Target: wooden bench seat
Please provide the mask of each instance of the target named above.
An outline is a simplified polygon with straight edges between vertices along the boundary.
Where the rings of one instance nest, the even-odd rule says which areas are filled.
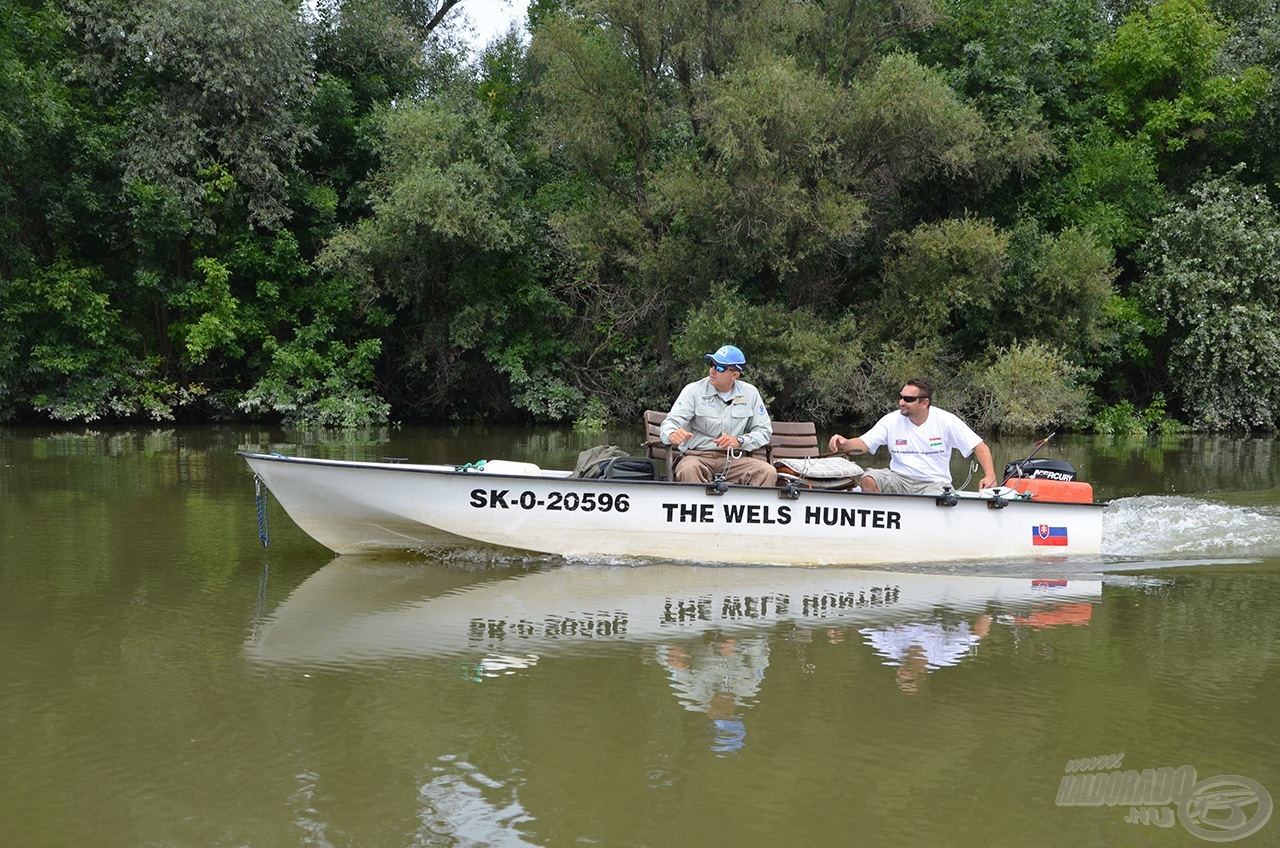
[[[771,441],[763,449],[764,458],[772,464],[774,459],[816,457],[820,455],[815,424],[810,421],[802,422],[774,421]],[[679,458],[679,451],[674,446],[663,444],[660,435],[660,428],[667,415],[666,411],[646,410],[644,414],[645,439],[643,443],[648,457],[666,462],[668,480],[674,480],[674,467]],[[755,451],[754,455],[760,455],[761,451]]]

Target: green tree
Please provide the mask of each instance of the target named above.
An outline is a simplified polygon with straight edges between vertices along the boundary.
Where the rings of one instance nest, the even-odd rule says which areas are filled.
[[[1085,383],[1085,376],[1064,352],[1036,340],[1025,343],[1017,343],[997,353],[989,364],[974,365],[970,368],[974,399],[969,401],[973,427],[1008,432],[1041,432],[1081,424],[1088,414],[1092,395]]]
[[[87,48],[78,72],[99,91],[104,103],[120,109],[127,135],[121,152],[124,181],[160,186],[175,196],[198,227],[206,186],[200,172],[213,165],[225,167],[243,193],[253,223],[270,226],[288,218],[287,189],[290,169],[312,136],[297,120],[297,109],[307,98],[311,82],[308,35],[295,5],[279,2],[254,3],[247,0],[148,0],[142,3],[69,0],[73,25]]]
[[[389,335],[397,342],[383,350],[383,377],[395,407],[411,414],[474,415],[494,407],[510,412],[511,392],[493,379],[494,372],[505,375],[515,390],[514,406],[542,415],[563,418],[582,397],[568,390],[553,366],[563,358],[562,341],[546,331],[560,308],[530,273],[531,253],[525,250],[528,224],[516,187],[522,171],[484,107],[475,100],[436,98],[381,112],[378,151],[381,166],[368,183],[372,214],[338,233],[326,247],[320,261],[327,272],[357,284],[366,299],[378,299],[393,317]]]
[[[343,13],[306,23],[297,4],[152,0],[139,4],[68,3],[74,48],[61,60],[72,69],[70,159],[78,165],[63,197],[46,204],[44,216],[66,228],[53,239],[64,261],[26,273],[26,280],[59,280],[58,286],[25,286],[7,299],[11,314],[39,312],[54,292],[73,292],[116,322],[106,333],[68,332],[34,323],[23,329],[15,361],[39,363],[28,351],[50,350],[50,337],[85,349],[99,374],[81,381],[47,366],[22,372],[22,391],[39,410],[57,408],[63,417],[211,415],[272,414],[303,422],[353,422],[386,419],[386,404],[375,389],[381,315],[353,296],[351,284],[318,279],[310,259],[339,222],[362,206],[356,191],[372,163],[361,124],[379,101],[420,89],[424,75],[421,44],[403,35],[410,28],[375,1],[353,0]],[[78,360],[61,357],[64,370]]]
[[[1075,385],[1088,368],[1119,345],[1117,319],[1110,307],[1115,296],[1112,253],[1087,232],[1072,229],[1061,233],[1042,233],[1031,221],[1010,232],[988,220],[963,218],[922,225],[894,236],[884,266],[882,295],[867,319],[874,336],[886,342],[907,339],[906,348],[919,348],[922,360],[934,375],[955,370],[961,382],[969,385],[995,361],[1014,371],[1030,367],[1016,363],[1062,359],[1070,374],[1056,366],[1046,373],[1047,385]],[[990,413],[992,425],[1029,426],[1023,410],[1015,414],[998,396],[987,390],[984,409],[995,403],[998,409]],[[956,394],[972,395],[968,388]],[[1078,410],[1069,419],[1079,420]]]
[[[46,3],[0,0],[0,109],[0,236],[0,276],[7,276],[28,268],[33,260],[51,250],[41,212],[46,209],[65,180],[57,178],[65,163],[55,155],[66,151],[66,126],[74,121],[73,95],[63,81],[61,67],[70,53],[63,15]]]
[[[1273,377],[1280,368],[1280,214],[1261,189],[1242,183],[1237,174],[1207,178],[1193,188],[1188,198],[1156,221],[1144,247],[1148,272],[1142,283],[1142,294],[1150,309],[1166,324],[1169,349],[1168,376],[1174,392],[1193,424],[1210,429],[1273,428],[1280,419],[1280,386]]]
[[[1151,218],[1164,209],[1166,203],[1164,186],[1161,182],[1157,158],[1150,145],[1141,140],[1125,138],[1099,120],[1085,127],[1079,139],[1069,141],[1065,147],[1066,169],[1045,192],[1052,196],[1054,206],[1048,220],[1086,229],[1097,234],[1106,244],[1119,250],[1130,248],[1140,241],[1147,232]]]
[[[131,416],[165,418],[171,403],[180,402],[184,391],[158,374],[155,352],[141,349],[139,338],[119,300],[119,282],[112,277],[111,254],[118,214],[119,184],[111,163],[117,132],[103,122],[78,86],[67,80],[67,69],[76,60],[77,42],[68,35],[68,20],[55,3],[6,1],[0,7],[0,205],[0,353],[0,420],[34,414],[64,421]]]
[[[896,234],[884,267],[883,289],[876,313],[878,333],[884,338],[935,339],[952,351],[982,355],[992,341],[1005,274],[1009,271],[1009,234],[985,219],[964,218],[920,225],[909,232]]]
[[[1280,147],[1273,142],[1280,134],[1280,3],[1276,0],[1220,0],[1213,6],[1229,27],[1227,40],[1222,52],[1224,72],[1233,72],[1241,68],[1265,68],[1271,70],[1271,80],[1266,92],[1257,102],[1257,110],[1242,128],[1243,141],[1234,149],[1239,160],[1248,163],[1258,182],[1270,185],[1280,184]],[[1201,167],[1211,167],[1214,162],[1204,161]]]
[[[672,6],[601,1],[545,13],[535,29],[529,51],[529,74],[537,116],[534,128],[539,153],[547,162],[535,202],[553,244],[556,294],[578,316],[570,340],[595,373],[604,373],[648,346],[667,372],[675,367],[670,350],[669,331],[681,308],[704,293],[710,281],[718,278],[718,250],[699,250],[699,224],[684,215],[685,201],[700,190],[695,171],[698,156],[688,93],[677,79],[690,73],[687,58],[677,58],[674,45],[681,40],[668,16],[679,10]],[[616,391],[613,386],[596,384],[591,393]]]
[[[305,122],[312,127],[317,141],[301,153],[302,178],[310,184],[310,191],[332,192],[331,215],[307,223],[316,228],[315,237],[319,243],[332,234],[330,227],[336,223],[349,224],[365,212],[364,179],[376,165],[373,146],[366,138],[376,126],[376,113],[388,102],[418,96],[427,84],[428,68],[421,41],[414,34],[420,24],[402,19],[390,3],[379,0],[350,0],[319,4],[313,30],[316,84],[306,105]]]
[[[289,215],[290,181],[298,155],[311,136],[294,114],[308,94],[311,76],[308,39],[296,9],[280,3],[259,5],[223,0],[209,3],[157,0],[133,5],[67,3],[77,54],[68,58],[78,106],[76,143],[95,180],[84,193],[99,206],[71,212],[88,229],[62,240],[59,249],[90,274],[77,276],[120,321],[105,343],[113,366],[77,390],[79,417],[127,417],[143,411],[134,399],[146,395],[146,415],[172,418],[176,409],[203,397],[214,404],[205,412],[234,409],[226,395],[244,374],[244,357],[259,346],[267,324],[256,310],[256,287],[266,281],[238,276],[239,259],[223,253],[257,240],[270,244]],[[36,398],[60,395],[57,385],[41,392],[32,386]],[[147,389],[130,388],[123,375]]]
[[[942,218],[979,205],[998,222],[1007,226],[1030,215],[1048,224],[1047,210],[1032,197],[1041,180],[1055,186],[1061,174],[1061,154],[1091,114],[1089,102],[1096,90],[1096,74],[1092,66],[1095,50],[1108,33],[1106,18],[1093,0],[956,0],[938,6],[940,18],[937,24],[907,40],[926,65],[939,68],[954,88],[981,113],[988,128],[976,146],[977,164],[969,180],[948,182],[945,192],[928,185],[918,202],[925,215]]]
[[[563,176],[543,188],[541,198],[566,270],[566,302],[581,303],[590,328],[608,327],[610,335],[650,341],[663,366],[673,368],[668,333],[683,312],[703,298],[709,281],[730,281],[750,303],[781,302],[792,308],[825,308],[855,296],[848,279],[903,192],[938,175],[963,173],[971,167],[982,124],[975,110],[960,101],[941,76],[903,53],[865,62],[857,76],[836,74],[796,44],[811,45],[825,18],[783,1],[728,7],[712,4],[643,5],[603,0],[575,5],[540,22],[530,48],[542,150]],[[585,350],[597,349],[589,336],[579,342]]]
[[[780,299],[797,305],[830,302],[834,271],[855,251],[869,227],[867,203],[858,194],[863,171],[847,151],[858,128],[853,125],[848,92],[782,58],[731,71],[704,83],[699,125],[708,151],[705,164],[695,168],[690,180],[695,196],[668,199],[684,206],[677,212],[714,240],[722,271],[740,280],[751,295],[762,300]]]
[[[818,74],[843,87],[850,86],[868,65],[873,65],[885,52],[895,52],[885,47],[912,34],[927,31],[938,21],[939,4],[929,0],[828,0],[801,7],[803,24],[798,35],[799,54],[805,57],[812,56]],[[772,8],[760,23],[777,19],[778,9]]]
[[[1105,106],[1109,121],[1123,132],[1143,138],[1162,154],[1180,151],[1199,138],[1230,133],[1238,139],[1239,123],[1253,114],[1257,102],[1269,85],[1270,76],[1263,67],[1247,66],[1226,74],[1219,72],[1227,31],[1208,9],[1205,0],[1158,0],[1149,9],[1131,12],[1098,57],[1098,65],[1106,91]]]
[[[500,38],[474,62],[458,41],[460,0],[350,0],[254,5],[244,0],[0,0],[0,414],[67,418],[256,415],[341,426],[397,418],[629,416],[669,400],[697,355],[731,337],[754,352],[755,378],[786,414],[872,417],[881,398],[914,373],[930,373],[955,407],[1012,428],[1072,419],[1087,380],[1107,403],[1134,398],[1163,414],[1162,389],[1203,427],[1265,426],[1275,412],[1266,382],[1273,312],[1265,248],[1215,222],[1235,216],[1264,241],[1275,222],[1245,186],[1280,183],[1274,143],[1280,91],[1270,74],[1280,50],[1273,0],[1158,0],[1150,4],[1052,0],[826,0],[822,3],[598,0],[540,0],[529,7],[532,44]],[[1167,205],[1204,177],[1179,210],[1201,223],[1178,225]],[[1244,161],[1227,189],[1205,176],[1226,171]],[[1234,387],[1215,395],[1205,374]]]
[[[789,309],[780,304],[744,305],[740,294],[727,286],[716,286],[704,303],[690,310],[674,339],[675,352],[682,365],[673,376],[673,384],[682,384],[706,372],[701,356],[727,342],[740,343],[748,358],[748,379],[761,390],[774,417],[829,420],[862,412],[861,403],[868,395],[866,353],[857,319],[851,315],[831,319],[807,309]]]
[[[1117,275],[1112,251],[1090,231],[1071,228],[1058,233],[1043,233],[1030,222],[1012,231],[1008,249],[1009,263],[1003,281],[990,340],[995,347],[1010,347],[1023,340],[1035,340],[1064,353],[1068,361],[1079,367],[1090,366],[1117,346],[1119,329],[1111,306],[1117,294],[1114,283]]]

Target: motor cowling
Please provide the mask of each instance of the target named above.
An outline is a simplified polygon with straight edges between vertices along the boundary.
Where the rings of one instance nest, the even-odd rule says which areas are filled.
[[[1058,459],[1028,459],[1008,463],[1004,471],[1005,480],[1019,478],[1052,480],[1064,482],[1071,482],[1077,480],[1077,473],[1073,466],[1067,461]]]

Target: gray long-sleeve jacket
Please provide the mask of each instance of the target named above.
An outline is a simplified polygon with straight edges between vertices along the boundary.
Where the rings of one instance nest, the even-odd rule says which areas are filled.
[[[676,400],[661,427],[660,436],[663,442],[669,444],[671,433],[680,428],[688,429],[694,436],[678,446],[682,453],[691,450],[717,450],[714,440],[723,434],[735,435],[741,441],[743,450],[749,452],[759,449],[769,442],[772,436],[772,423],[762,398],[754,386],[739,379],[735,382],[729,402],[724,401],[711,385],[708,377],[685,386]]]

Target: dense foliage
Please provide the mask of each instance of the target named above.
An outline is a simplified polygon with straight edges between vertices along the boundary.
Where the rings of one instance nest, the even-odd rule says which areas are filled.
[[[1142,430],[1185,424],[1204,429],[1274,429],[1280,421],[1280,147],[1280,4],[1275,0],[752,0],[533,0],[526,35],[514,32],[473,56],[460,38],[466,0],[134,0],[0,0],[0,420],[213,420],[250,416],[343,427],[390,420],[634,420],[702,373],[700,355],[728,341],[742,346],[776,417],[870,422],[909,375],[933,377],[940,405],[968,415],[978,428]]]

